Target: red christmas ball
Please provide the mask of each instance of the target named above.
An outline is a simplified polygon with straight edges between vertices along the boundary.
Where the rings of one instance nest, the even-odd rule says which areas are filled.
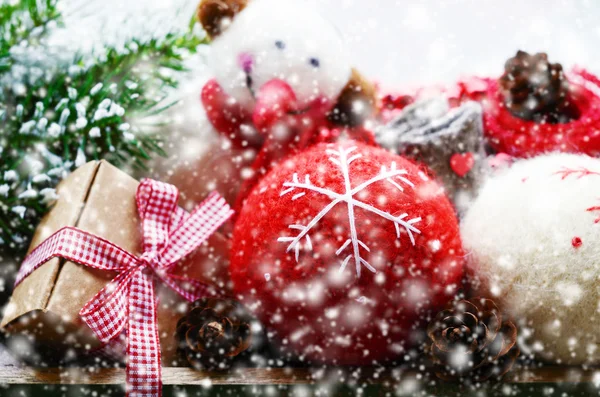
[[[403,352],[423,330],[423,321],[430,310],[438,310],[454,295],[464,273],[458,224],[453,207],[439,185],[429,177],[426,170],[406,159],[377,148],[352,141],[333,144],[320,144],[284,161],[261,180],[248,197],[235,226],[230,269],[235,290],[266,326],[275,332],[282,345],[306,359],[337,364],[367,364],[403,357]]]

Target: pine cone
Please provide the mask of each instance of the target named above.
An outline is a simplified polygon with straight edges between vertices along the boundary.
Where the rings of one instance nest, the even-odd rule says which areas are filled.
[[[195,369],[228,369],[236,356],[248,349],[251,343],[251,317],[238,302],[228,299],[210,299],[206,298],[195,301],[189,313],[178,321],[176,335],[180,352]]]
[[[435,367],[436,376],[444,380],[455,380],[465,377],[477,382],[484,381],[492,378],[499,379],[511,369],[520,352],[516,344],[517,336],[517,328],[511,321],[505,320],[492,300],[481,298],[475,298],[470,300],[461,300],[452,305],[447,309],[440,312],[428,327],[428,336],[432,340],[431,353]]]
[[[562,66],[558,63],[550,64],[546,53],[539,53],[531,55],[523,51],[518,51],[515,57],[509,59],[505,65],[505,72],[499,80],[500,90],[504,97],[505,104],[512,114],[523,119],[551,123],[562,123],[567,122],[576,117],[573,105],[569,103],[569,84],[563,72]]]

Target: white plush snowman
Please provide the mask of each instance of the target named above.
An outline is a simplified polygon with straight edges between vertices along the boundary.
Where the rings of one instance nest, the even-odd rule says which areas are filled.
[[[201,0],[198,10],[198,19],[212,40],[211,45],[210,65],[215,77],[205,87],[202,97],[209,118],[218,131],[230,137],[234,143],[253,144],[253,139],[242,135],[252,129],[245,127],[256,120],[256,109],[262,92],[275,81],[280,82],[275,87],[279,99],[294,103],[283,105],[289,113],[301,114],[319,107],[326,112],[326,120],[334,125],[359,126],[372,113],[375,102],[375,89],[350,66],[349,55],[339,31],[311,7],[297,0]],[[273,108],[281,104],[270,102]]]

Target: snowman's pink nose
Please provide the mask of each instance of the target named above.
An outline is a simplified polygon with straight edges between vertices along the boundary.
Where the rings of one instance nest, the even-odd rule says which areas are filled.
[[[248,53],[243,52],[245,53],[240,53],[238,57],[238,62],[239,66],[243,69],[244,72],[249,73],[252,71],[252,67],[254,63],[254,59],[252,55]]]

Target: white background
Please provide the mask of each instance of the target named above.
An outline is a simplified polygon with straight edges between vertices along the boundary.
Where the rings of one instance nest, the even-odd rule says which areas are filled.
[[[426,83],[450,82],[466,74],[497,75],[502,72],[504,61],[520,48],[530,52],[547,51],[551,61],[561,62],[566,67],[576,63],[600,73],[600,0],[345,0],[280,0],[285,1],[302,1],[315,4],[318,9],[340,29],[352,51],[355,65],[365,74],[391,89]],[[88,0],[63,0],[70,11],[67,21],[70,31],[61,39],[73,40],[76,46],[85,47],[94,42],[112,40],[116,36],[156,33],[174,26],[184,27],[198,2],[187,0]],[[88,18],[80,18],[81,8]]]
[[[574,0],[570,1],[548,0],[425,0],[419,1],[397,0],[312,0],[339,26],[354,50],[355,61],[366,74],[390,86],[436,82],[449,82],[464,74],[500,75],[505,61],[519,49],[531,52],[547,51],[551,61],[560,62],[567,66],[577,63],[597,71],[600,65],[600,0]]]

